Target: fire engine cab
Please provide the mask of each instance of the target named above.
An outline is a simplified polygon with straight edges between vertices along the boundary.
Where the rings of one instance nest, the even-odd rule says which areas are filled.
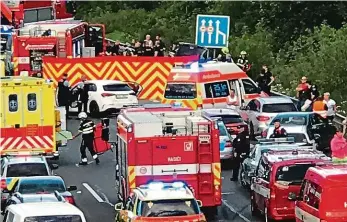
[[[147,184],[151,181],[173,182],[178,180],[184,182],[190,187],[196,198],[202,201],[202,206],[209,207],[214,210],[217,206],[221,205],[221,175],[219,141],[219,131],[214,121],[203,116],[200,110],[196,111],[186,108],[176,108],[169,106],[162,106],[158,105],[158,107],[152,106],[147,106],[136,108],[129,108],[122,111],[117,118],[117,149],[116,156],[117,160],[116,171],[116,186],[119,193],[119,198],[125,200],[128,196],[130,191],[138,186]]]
[[[62,58],[73,58],[86,56],[91,57],[102,55],[106,48],[105,37],[105,30],[104,25],[100,25],[96,24],[92,25],[81,21],[73,20],[71,21],[55,21],[41,22],[27,25],[20,29],[12,35],[13,53],[12,58],[14,65],[14,75],[20,75],[20,71],[25,71],[32,75],[36,73],[42,72],[42,57],[44,56]]]
[[[234,63],[228,63],[212,61],[202,63],[196,62],[185,64],[175,64],[169,75],[163,96],[162,103],[169,104],[176,102],[180,102],[183,106],[195,109],[200,108],[226,108],[226,99],[229,95],[231,90],[235,90],[235,94],[238,99],[238,103],[241,104],[255,98],[260,97],[260,90],[254,81]]]
[[[299,150],[269,151],[263,154],[255,171],[255,177],[252,178],[251,185],[251,209],[252,215],[257,215],[260,213],[264,215],[267,221],[274,220],[293,220],[295,217],[295,210],[294,202],[289,199],[293,192],[298,195],[300,190],[301,184],[304,178],[306,171],[311,167],[324,164],[331,162],[331,159],[321,152],[307,149],[308,150]]]

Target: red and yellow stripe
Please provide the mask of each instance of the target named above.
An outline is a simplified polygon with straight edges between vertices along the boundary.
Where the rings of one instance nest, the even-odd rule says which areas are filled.
[[[129,185],[130,189],[132,189],[136,188],[136,180],[135,182],[136,175],[135,170],[135,166],[128,166],[128,173]]]
[[[220,185],[221,183],[221,164],[219,163],[213,163],[212,165],[212,169],[214,180],[214,185]]]

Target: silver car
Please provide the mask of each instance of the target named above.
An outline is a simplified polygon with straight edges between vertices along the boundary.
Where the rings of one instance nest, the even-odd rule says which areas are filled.
[[[268,126],[271,121],[278,113],[285,112],[291,112],[298,111],[296,106],[290,98],[275,96],[271,97],[262,97],[254,99],[249,102],[246,107],[242,107],[241,112],[244,119],[248,122],[249,128],[250,136],[254,138],[254,136],[262,133]]]
[[[265,153],[271,150],[277,151],[278,150],[290,150],[299,148],[299,146],[298,145],[294,143],[294,138],[290,137],[286,137],[288,138],[265,139],[259,139],[257,143],[251,151],[249,157],[246,158],[241,165],[240,175],[240,179],[241,185],[245,187],[249,187],[250,185],[251,177],[254,176],[255,171],[261,157],[263,153]]]
[[[226,127],[222,119],[218,119],[216,122],[219,130],[220,132],[220,158],[222,162],[226,160],[230,160],[232,157],[233,148],[232,147],[232,142],[233,138],[231,136],[228,132]]]

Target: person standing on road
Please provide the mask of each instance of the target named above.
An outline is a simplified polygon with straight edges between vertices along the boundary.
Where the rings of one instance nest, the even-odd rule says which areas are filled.
[[[87,161],[86,150],[87,147],[89,151],[93,158],[96,162],[96,164],[99,164],[100,162],[99,158],[94,149],[94,140],[95,134],[94,136],[95,125],[93,121],[88,119],[88,115],[84,112],[80,112],[82,113],[79,113],[78,117],[81,121],[79,129],[79,133],[77,135],[73,136],[73,139],[77,137],[81,134],[82,134],[82,141],[80,149],[81,157],[81,162],[79,162],[79,165],[88,165]]]
[[[234,181],[238,181],[239,172],[240,166],[245,157],[248,156],[248,155],[250,151],[250,139],[248,133],[243,129],[245,128],[240,128],[240,131],[233,141],[234,153],[234,157],[232,161],[234,162],[233,165],[233,177],[229,180]]]
[[[327,119],[332,122],[336,114],[336,108],[337,110],[336,102],[332,99],[330,99],[330,94],[331,93],[328,92],[324,93],[324,103],[326,104],[328,109],[327,114]]]
[[[333,138],[330,143],[331,151],[331,157],[336,161],[343,160],[347,158],[347,142],[345,138],[343,136],[343,130],[339,128],[338,128],[334,137]]]
[[[273,134],[269,137],[272,138],[280,138],[287,137],[288,135],[285,129],[281,127],[280,122],[280,121],[281,120],[278,119],[274,120],[274,127]]]
[[[70,120],[69,113],[70,100],[69,98],[71,97],[70,86],[68,79],[68,74],[64,73],[62,79],[58,84],[58,90],[57,94],[58,104],[60,106],[65,106],[66,114],[66,118]]]
[[[82,75],[81,80],[79,87],[79,96],[78,100],[79,104],[78,108],[78,112],[79,114],[82,110],[83,107],[83,112],[87,113],[87,109],[88,101],[89,98],[87,85],[85,84],[86,80],[86,76],[84,75]]]
[[[263,65],[261,72],[256,81],[261,91],[267,95],[268,96],[270,96],[271,92],[271,84],[273,83],[274,79],[274,78],[272,74],[269,70],[267,65]]]

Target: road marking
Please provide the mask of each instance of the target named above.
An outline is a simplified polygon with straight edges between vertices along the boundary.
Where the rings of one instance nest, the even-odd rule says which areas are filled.
[[[231,211],[236,214],[242,219],[246,222],[251,222],[250,220],[238,212],[231,206],[227,203],[227,201],[222,199],[223,204]]]
[[[114,204],[111,203],[107,197],[101,190],[101,188],[97,185],[94,186],[97,188],[97,192],[101,194],[101,195],[104,199],[105,201],[104,202],[108,204],[113,207],[114,207]]]
[[[228,195],[235,194],[235,192],[231,192],[233,191],[229,192],[224,192],[223,194],[223,192],[220,194],[224,195]]]
[[[84,183],[81,184],[92,194],[92,195],[97,201],[101,203],[105,201],[88,185],[90,184]]]

